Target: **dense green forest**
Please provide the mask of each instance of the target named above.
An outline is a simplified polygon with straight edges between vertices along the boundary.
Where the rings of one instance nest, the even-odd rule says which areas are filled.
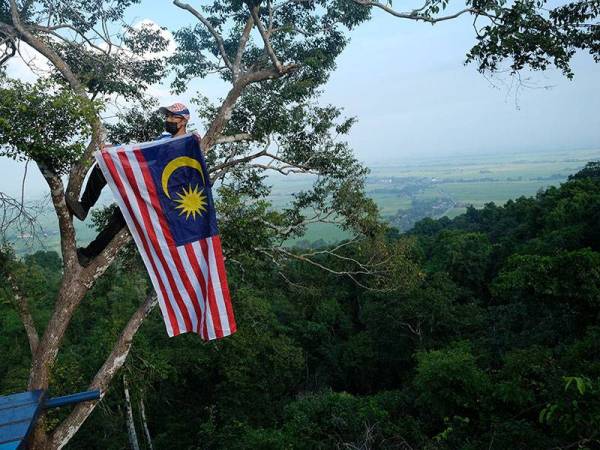
[[[522,197],[500,206],[491,203],[452,219],[424,219],[404,235],[390,228],[387,237],[406,250],[395,290],[370,289],[300,261],[287,264],[285,280],[276,268],[262,260],[246,258],[241,265],[227,261],[239,332],[219,342],[204,343],[194,334],[168,339],[159,312],[155,311],[138,333],[124,370],[133,396],[134,418],[142,448],[150,448],[144,437],[140,406],[144,402],[147,425],[155,449],[551,449],[600,448],[600,162],[590,163],[559,187],[551,187],[530,198]],[[53,395],[85,389],[126,321],[149,287],[141,266],[132,254],[126,254],[102,277],[76,313],[50,382]],[[9,291],[2,289],[0,307],[0,394],[26,389],[31,355],[23,327],[13,307]],[[128,449],[122,376],[112,383],[111,390],[67,447],[73,449]],[[38,325],[47,321],[61,276],[61,261],[55,252],[39,252],[24,258],[25,286]],[[52,412],[46,426],[52,427],[68,410]]]

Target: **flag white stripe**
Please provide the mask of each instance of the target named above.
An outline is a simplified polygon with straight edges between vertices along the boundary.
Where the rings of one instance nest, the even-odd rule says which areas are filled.
[[[124,172],[123,168],[116,153],[108,153],[111,159],[123,186],[126,195],[130,202],[134,201],[138,204],[136,208],[132,203],[132,209],[138,222],[149,245],[150,255],[158,271],[169,298],[175,298],[166,273],[166,268],[164,268],[160,259],[157,254],[151,239],[148,234],[139,205],[138,200],[133,191]],[[181,312],[176,302],[170,301],[171,305],[176,317],[180,331],[187,328]],[[152,272],[152,265],[147,269]]]
[[[174,331],[170,321],[167,307],[165,302],[169,300],[164,298],[163,291],[159,288],[159,284],[157,279],[157,275],[153,269],[149,259],[149,256],[144,249],[143,238],[139,235],[135,226],[134,221],[127,208],[119,190],[117,189],[116,184],[100,152],[96,152],[95,157],[109,185],[112,189],[118,204],[127,223],[130,231],[138,248],[143,261],[146,267],[156,292],[161,312],[167,320],[165,321],[168,335],[173,337]],[[150,249],[151,243],[147,242]],[[139,226],[143,229],[145,227]]]
[[[229,335],[230,333],[228,314],[224,302],[219,273],[216,261],[216,255],[214,250],[212,237],[207,239],[211,279],[213,286],[222,329],[224,335]]]
[[[195,242],[191,245],[197,257],[202,275],[205,281],[206,290],[205,307],[205,319],[207,327],[207,332],[209,336],[209,339],[215,339],[216,337],[212,315],[209,303],[209,298],[208,267],[206,262],[199,242]]]
[[[191,320],[193,329],[189,330],[184,326],[187,331],[193,331],[197,329],[198,318],[195,311],[192,301],[195,293],[190,294],[186,288],[172,255],[159,218],[151,202],[149,193],[145,183],[145,179],[136,157],[132,152],[125,152],[131,166],[141,199],[146,205],[154,231],[160,244],[159,246],[165,260],[186,307],[189,316]]]

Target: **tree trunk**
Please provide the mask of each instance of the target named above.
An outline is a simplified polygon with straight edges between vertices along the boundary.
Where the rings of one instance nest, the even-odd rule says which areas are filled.
[[[40,389],[47,390],[50,371],[55,361],[59,347],[75,309],[86,294],[88,287],[78,279],[66,273],[56,302],[56,307],[43,335],[32,361],[32,365],[28,387],[29,390]]]
[[[126,404],[126,417],[128,432],[129,439],[132,450],[140,450],[139,444],[136,431],[135,426],[131,404],[129,390],[127,381],[126,376],[123,376],[124,391]]]
[[[240,80],[234,84],[231,90],[229,91],[218,112],[205,134],[202,138],[201,142],[203,151],[207,153],[215,143],[217,139],[230,119],[236,102],[239,97],[248,83],[244,80]]]
[[[145,408],[143,399],[140,399],[140,410],[142,421],[145,436],[148,446],[149,450],[154,450],[151,437],[147,423],[146,415],[145,412]]]

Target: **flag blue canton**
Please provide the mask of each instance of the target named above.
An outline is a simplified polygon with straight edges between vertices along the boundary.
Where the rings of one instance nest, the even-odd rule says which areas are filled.
[[[197,137],[191,135],[180,138],[162,140],[160,144],[142,150],[156,188],[161,206],[167,219],[168,225],[174,240],[177,246],[207,238],[218,234],[216,216],[206,164]]]

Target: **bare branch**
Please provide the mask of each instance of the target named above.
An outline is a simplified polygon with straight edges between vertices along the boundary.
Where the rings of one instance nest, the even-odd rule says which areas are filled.
[[[298,260],[315,266],[331,274],[342,276],[346,276],[352,280],[357,285],[365,289],[372,290],[379,290],[370,287],[358,281],[357,276],[364,275],[373,275],[377,272],[359,266],[359,270],[336,270],[318,262],[311,258],[309,255],[292,252],[282,247],[278,247],[271,250],[280,253],[289,258]],[[256,250],[263,252],[270,250],[265,248],[261,249],[260,248]],[[351,260],[355,263],[361,264],[355,260]],[[331,254],[331,251],[325,252]]]
[[[0,55],[0,66],[1,66],[12,57],[16,54],[16,48],[15,37],[12,31],[12,28],[4,24],[0,24],[0,46],[4,47]]]
[[[352,280],[357,285],[365,289],[373,290],[357,280],[356,276],[358,275],[367,274],[363,271],[342,271],[333,269],[302,255],[291,252],[281,247],[271,249],[265,248],[255,248],[258,252],[268,255],[271,250],[282,254],[289,258],[301,261],[317,267],[331,274],[342,276],[346,276]]]
[[[71,30],[81,37],[86,44],[97,51],[103,54],[108,55],[109,51],[101,48],[96,45],[87,37],[81,33],[74,27],[68,24],[63,24],[54,26],[50,27],[47,27],[39,25],[32,26],[37,30],[50,34],[55,37],[67,43],[73,43],[71,41],[60,34],[56,32],[56,30],[67,29]]]
[[[278,154],[266,153],[265,156],[270,157],[271,161],[265,165],[261,165],[257,164],[256,166],[259,166],[265,169],[275,170],[285,175],[293,173],[309,173],[317,175],[320,173],[314,170],[308,165],[291,162],[279,156]],[[274,165],[275,161],[283,164],[281,165]]]
[[[231,167],[236,165],[245,163],[262,156],[266,154],[266,150],[262,150],[258,152],[241,158],[228,161],[214,167],[210,169],[210,175],[214,174],[213,177],[215,179],[219,178],[222,174],[224,172]]]
[[[432,24],[443,21],[454,19],[466,13],[471,13],[478,14],[482,12],[476,8],[466,8],[450,15],[433,18],[419,13],[430,3],[426,2],[424,6],[418,9],[413,10],[409,12],[400,12],[396,11],[389,6],[376,1],[364,0],[351,0],[360,5],[379,8],[396,17],[401,18],[432,23]]]
[[[23,40],[37,51],[48,59],[65,78],[74,90],[79,94],[85,97],[85,91],[81,83],[62,58],[52,49],[31,34],[23,25],[20,18],[16,3],[16,0],[10,0],[11,12],[13,23],[20,36]]]
[[[320,212],[316,214],[312,217],[304,219],[296,223],[290,225],[286,227],[279,226],[265,220],[261,220],[260,223],[276,231],[281,237],[282,241],[288,238],[293,233],[300,229],[308,225],[316,223],[321,223],[338,224],[340,223],[329,219],[334,213],[334,211],[330,211],[324,214]]]
[[[158,297],[154,294],[148,296],[132,316],[120,335],[115,344],[112,351],[92,381],[89,387],[90,390],[100,389],[102,399],[112,379],[125,362],[131,348],[134,337],[144,320],[156,306]],[[54,431],[51,437],[51,441],[56,448],[61,449],[71,439],[94,409],[98,402],[85,402],[77,405],[70,414]]]
[[[145,407],[144,403],[143,398],[140,398],[139,404],[140,408],[140,414],[142,419],[142,423],[144,431],[144,433],[149,450],[154,450],[152,440],[148,426],[145,411]]]
[[[20,238],[32,238],[40,242],[40,232],[43,230],[38,222],[38,216],[46,210],[46,202],[42,200],[31,205],[25,205],[23,198],[19,200],[12,197],[4,193],[0,192],[0,239],[4,241],[8,239],[7,235],[12,229]]]
[[[185,3],[183,3],[179,0],[174,0],[173,3],[180,8],[186,10],[196,17],[209,31],[211,33],[217,44],[221,55],[226,66],[233,72],[233,66],[226,52],[224,47],[224,43],[222,37],[219,33],[205,17],[197,10],[190,5]]]

